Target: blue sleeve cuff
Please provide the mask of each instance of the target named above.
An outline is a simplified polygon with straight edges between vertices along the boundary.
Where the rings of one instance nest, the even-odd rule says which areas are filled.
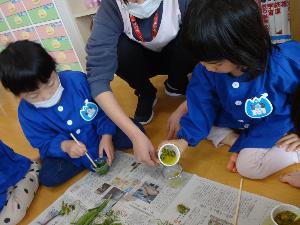
[[[182,128],[178,131],[177,136],[179,139],[183,139],[187,141],[189,146],[194,147],[202,140],[201,138],[199,141],[192,137],[193,136],[188,135],[187,131],[186,133],[185,130]]]
[[[41,157],[44,158],[51,156],[52,157],[65,158],[65,159],[69,158],[67,153],[63,152],[63,150],[61,148],[61,143],[66,140],[70,140],[70,138],[63,135],[57,135],[50,143],[48,149],[48,151],[42,155],[40,150]]]

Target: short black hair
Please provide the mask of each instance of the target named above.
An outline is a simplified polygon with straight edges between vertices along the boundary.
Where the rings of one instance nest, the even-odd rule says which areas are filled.
[[[268,57],[272,50],[271,38],[267,30],[263,24],[259,8],[257,4],[254,0],[192,0],[187,11],[183,24],[182,39],[185,46],[194,53],[198,60],[206,62],[226,59],[237,65],[247,69],[251,75],[250,79],[257,77],[259,73],[264,72],[267,67]]]
[[[0,75],[1,81],[4,87],[9,90],[14,94],[18,96],[22,93],[34,91],[38,89],[40,83],[47,83],[50,77],[52,72],[55,71],[56,65],[54,60],[40,44],[30,41],[25,40],[21,41],[17,41],[8,45],[0,54]]]

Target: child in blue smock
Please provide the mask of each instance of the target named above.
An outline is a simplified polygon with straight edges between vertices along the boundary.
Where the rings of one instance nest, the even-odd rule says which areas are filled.
[[[281,147],[286,149],[286,151],[295,152],[299,152],[300,150],[300,107],[299,103],[300,95],[300,87],[299,85],[293,97],[293,101],[292,108],[291,117],[294,123],[295,127],[295,129],[282,138],[277,142],[277,146]],[[281,181],[289,184],[295,187],[300,188],[300,171],[298,170],[282,175],[280,178]]]
[[[105,153],[110,166],[114,158],[114,148],[123,149],[132,147],[132,143],[128,138],[106,115],[99,106],[93,102],[85,74],[74,71],[68,71],[56,73],[55,68],[56,64],[50,55],[42,48],[40,44],[28,41],[19,41],[11,44],[0,54],[0,62],[1,80],[5,88],[9,89],[12,93],[21,98],[18,111],[19,120],[24,133],[31,145],[39,150],[42,165],[40,173],[40,182],[47,186],[55,186],[63,183],[84,169],[84,168],[91,169],[91,163],[85,155],[86,150],[93,160],[103,157]],[[79,140],[80,146],[71,138],[71,133]]]
[[[290,117],[291,109],[291,98],[299,82],[300,74],[300,44],[294,41],[290,41],[276,46],[271,44],[269,33],[263,25],[258,6],[254,0],[217,0],[213,1],[207,0],[200,1],[195,0],[190,5],[184,25],[183,32],[183,41],[190,50],[194,52],[200,63],[194,70],[187,92],[187,102],[178,108],[185,115],[181,118],[179,130],[177,134],[177,140],[171,141],[185,149],[188,145],[195,146],[203,139],[208,138],[217,146],[224,144],[231,146],[230,150],[233,154],[228,164],[228,170],[238,172],[243,176],[254,179],[262,179],[288,166],[299,162],[299,154],[295,152],[287,152],[285,148],[276,147],[276,142],[289,132],[295,128]]]
[[[0,140],[0,224],[7,225],[13,225],[17,224],[22,220],[25,215],[27,210],[30,205],[39,186],[38,177],[40,165],[36,162],[33,162],[27,158],[16,153],[10,148],[6,145]]]

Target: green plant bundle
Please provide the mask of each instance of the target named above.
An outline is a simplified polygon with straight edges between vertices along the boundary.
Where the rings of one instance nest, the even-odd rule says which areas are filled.
[[[92,225],[94,221],[97,217],[103,210],[106,207],[110,200],[110,198],[106,199],[97,207],[92,209],[90,209],[85,213],[85,214],[81,216],[77,222],[76,221],[75,225]]]
[[[63,201],[62,200],[61,208],[59,212],[58,213],[59,216],[69,215],[71,212],[72,211],[75,209],[75,205],[66,203]]]
[[[103,222],[99,224],[94,224],[97,225],[122,225],[119,220],[118,216],[113,212],[115,211],[110,210],[112,211],[110,211],[107,213]]]

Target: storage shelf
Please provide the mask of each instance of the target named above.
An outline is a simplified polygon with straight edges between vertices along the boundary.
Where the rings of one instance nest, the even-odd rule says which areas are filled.
[[[96,14],[96,13],[98,9],[96,8],[91,8],[93,9],[88,9],[84,10],[81,12],[74,14],[74,17],[76,18],[85,17],[83,16],[88,16]]]

